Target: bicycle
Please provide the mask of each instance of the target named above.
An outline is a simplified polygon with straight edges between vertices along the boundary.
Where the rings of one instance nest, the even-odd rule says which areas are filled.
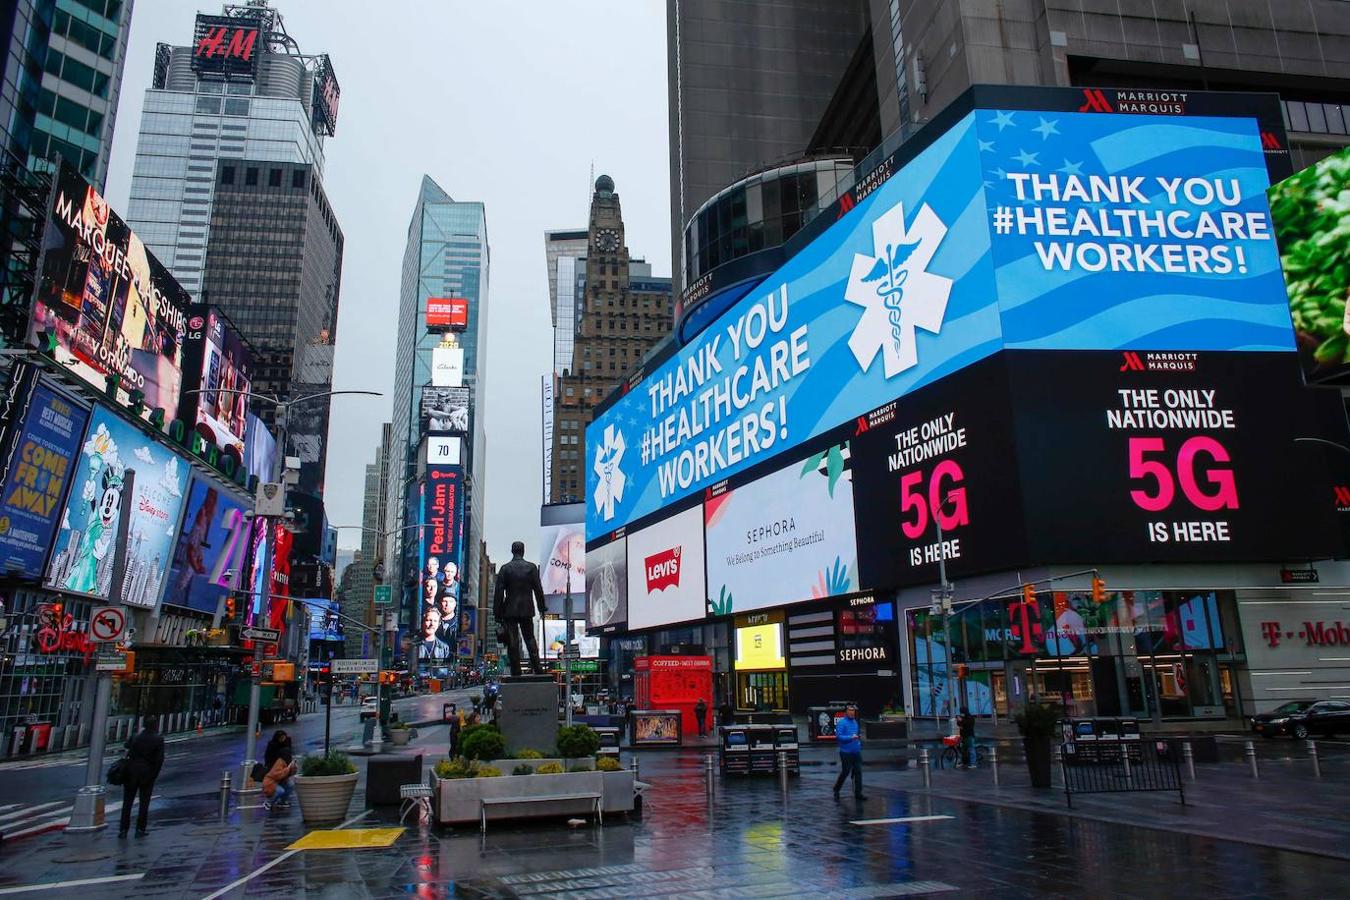
[[[965,764],[965,756],[962,752],[959,735],[954,735],[943,738],[944,749],[939,753],[937,763],[939,768],[956,768]],[[977,743],[975,749],[976,767],[983,767],[987,765],[988,750],[985,746]]]

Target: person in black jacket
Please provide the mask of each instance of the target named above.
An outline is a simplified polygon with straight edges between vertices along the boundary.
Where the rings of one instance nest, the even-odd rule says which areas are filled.
[[[270,770],[279,757],[287,763],[293,762],[293,746],[291,738],[284,730],[278,729],[272,736],[265,749],[264,758],[264,765],[266,770]]]
[[[154,785],[164,762],[164,740],[157,730],[157,721],[153,718],[147,718],[142,731],[129,740],[126,745],[129,754],[127,764],[119,834],[119,838],[125,838],[129,829],[133,802],[139,794],[139,807],[136,826],[136,836],[141,837],[147,834],[149,805]]]
[[[521,638],[529,655],[532,671],[536,674],[543,673],[533,627],[534,608],[536,604],[540,617],[546,613],[545,598],[538,566],[523,559],[524,543],[516,540],[511,547],[513,558],[498,570],[494,598],[494,613],[505,634],[512,676],[521,676]]]

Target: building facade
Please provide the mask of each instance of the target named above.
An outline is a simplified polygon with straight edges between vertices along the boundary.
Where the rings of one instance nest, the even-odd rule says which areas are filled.
[[[394,403],[388,461],[386,579],[402,592],[398,625],[404,633],[420,620],[420,528],[425,467],[418,460],[425,441],[421,418],[423,389],[441,378],[432,368],[436,348],[453,345],[463,354],[457,378],[470,396],[467,427],[459,439],[465,494],[465,529],[461,551],[459,597],[474,597],[477,588],[486,478],[486,435],[484,417],[488,291],[490,260],[485,210],[481,202],[457,202],[429,177],[424,175],[408,230],[398,311]],[[465,301],[465,325],[449,335],[428,331],[427,312],[429,299],[457,299]]]
[[[556,376],[550,503],[582,497],[585,487],[585,429],[596,403],[613,391],[671,329],[671,279],[651,275],[649,264],[629,257],[620,202],[613,180],[604,174],[597,179],[591,205],[584,262],[577,260],[573,277],[582,279],[571,338],[572,364]],[[557,290],[561,295],[567,289],[560,274]],[[566,337],[555,337],[555,346],[569,343]],[[566,273],[562,261],[576,257],[560,257],[559,272]]]
[[[381,443],[376,449],[375,462],[366,465],[365,473],[359,551],[343,577],[342,612],[370,626],[376,626],[376,611],[373,603],[376,567],[383,559],[384,548],[380,539],[385,523],[388,471],[387,463],[391,432],[391,423],[383,423],[381,430]],[[368,658],[376,652],[369,635],[357,629],[350,629],[347,634],[346,654],[350,658]]]

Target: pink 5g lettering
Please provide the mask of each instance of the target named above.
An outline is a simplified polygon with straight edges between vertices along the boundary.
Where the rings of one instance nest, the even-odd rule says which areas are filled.
[[[1215,465],[1232,461],[1229,453],[1219,441],[1207,436],[1193,436],[1182,443],[1177,453],[1175,467],[1170,469],[1165,459],[1152,458],[1167,454],[1166,442],[1161,437],[1131,437],[1128,444],[1129,477],[1144,485],[1130,490],[1131,499],[1139,508],[1152,512],[1169,508],[1175,499],[1178,485],[1186,500],[1197,509],[1207,511],[1239,508],[1234,472],[1231,467]]]

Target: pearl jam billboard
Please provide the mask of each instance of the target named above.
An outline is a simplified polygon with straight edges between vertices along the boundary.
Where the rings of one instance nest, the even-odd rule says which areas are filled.
[[[52,197],[44,232],[38,277],[27,340],[50,353],[69,371],[103,392],[113,377],[118,401],[138,407],[148,419],[156,408],[172,414],[178,409],[190,296],[88,182],[62,161],[53,177]]]
[[[458,615],[462,578],[461,573],[465,507],[465,476],[463,468],[458,466],[428,466],[423,495],[420,566],[418,587],[422,601],[421,605],[419,657],[441,660],[449,656],[458,636]]]
[[[1204,116],[1126,112],[1086,104],[1080,92],[1051,89],[1048,94],[1004,89],[997,97],[1007,107],[975,109],[924,130],[892,175],[843,208],[838,219],[694,339],[619,395],[587,429],[588,536],[611,532],[826,431],[1005,349],[1098,349],[1144,351],[1292,351],[1293,333],[1265,194],[1269,177],[1257,113]],[[1262,108],[1267,97],[1232,101]]]

